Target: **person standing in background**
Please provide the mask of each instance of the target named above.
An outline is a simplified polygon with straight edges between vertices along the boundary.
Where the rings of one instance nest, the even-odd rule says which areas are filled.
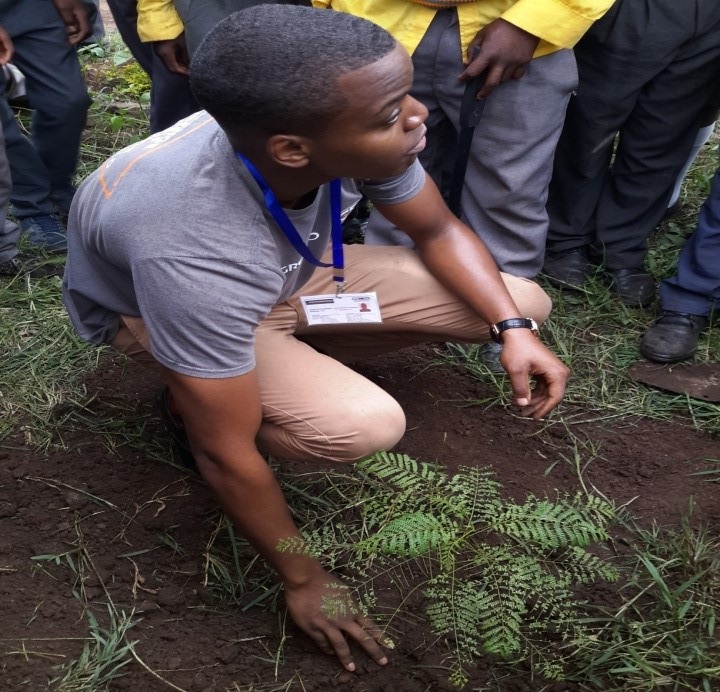
[[[75,48],[91,31],[85,9],[80,0],[54,0],[50,2],[30,2],[26,0],[3,0],[0,4],[0,20],[15,45],[13,62],[25,76],[27,99],[33,112],[29,138],[24,136],[7,102],[0,100],[0,121],[4,130],[13,183],[11,198],[13,213],[30,242],[48,251],[64,251],[66,247],[66,230],[57,215],[66,216],[75,191],[73,178],[78,162],[81,138],[90,101]]]
[[[576,96],[571,99],[563,132],[558,145],[548,204],[550,220],[544,274],[560,288],[583,289],[596,265],[601,265],[613,291],[628,306],[646,306],[655,299],[655,281],[644,266],[648,237],[666,213],[676,179],[688,158],[720,77],[720,3],[715,0],[652,0],[619,0],[576,47],[580,81]]]

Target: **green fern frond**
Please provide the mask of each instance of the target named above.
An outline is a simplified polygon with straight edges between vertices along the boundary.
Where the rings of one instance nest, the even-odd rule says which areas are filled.
[[[451,543],[455,538],[457,533],[456,528],[452,521],[444,517],[439,518],[425,513],[414,512],[396,518],[371,537],[358,543],[356,547],[361,554],[380,554],[400,556],[417,557],[427,554]]]
[[[616,507],[611,503],[598,496],[588,496],[578,493],[574,499],[574,506],[585,515],[588,521],[594,521],[606,525],[616,520]]]
[[[405,454],[398,454],[390,452],[380,451],[355,465],[361,472],[379,478],[401,490],[414,489],[418,487],[446,483],[447,475],[438,465],[418,461]]]
[[[448,501],[449,509],[455,516],[472,521],[484,516],[488,510],[499,502],[501,484],[494,479],[494,472],[486,468],[468,467],[460,467],[457,473],[450,478],[443,498]]]
[[[479,643],[482,638],[482,619],[488,615],[488,596],[478,589],[477,584],[472,582],[458,583],[451,580],[434,581],[434,585],[425,594],[432,599],[426,610],[433,632],[442,636],[449,636],[455,644],[457,659],[463,664],[471,663],[475,657],[480,656]]]
[[[562,567],[571,581],[576,584],[585,584],[601,580],[609,582],[614,582],[618,580],[619,574],[615,568],[598,557],[587,552],[583,548],[576,546],[570,546],[554,558]]]
[[[584,513],[564,502],[550,502],[530,498],[524,505],[508,505],[491,518],[491,527],[500,534],[512,537],[522,542],[529,542],[546,549],[564,547],[569,545],[587,546],[595,542],[607,540],[608,536],[604,526],[588,521]]]

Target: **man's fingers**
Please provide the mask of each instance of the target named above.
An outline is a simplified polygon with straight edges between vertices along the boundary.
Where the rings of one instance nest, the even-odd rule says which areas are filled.
[[[491,94],[495,87],[499,85],[503,80],[504,68],[500,65],[494,64],[488,68],[487,76],[483,85],[475,97],[479,99],[487,98]]]
[[[324,635],[332,648],[335,654],[340,661],[344,668],[352,672],[355,672],[355,665],[347,642],[341,631],[335,627],[333,627],[325,632]]]
[[[329,655],[334,655],[335,652],[325,636],[321,631],[316,631],[312,632],[308,632],[309,635],[318,647],[325,653]]]
[[[371,623],[367,621],[371,626],[366,629],[358,623],[349,623],[346,629],[347,634],[357,641],[369,656],[379,665],[383,665],[387,664],[388,660],[385,653],[378,643],[382,636],[382,632]]]
[[[389,662],[387,656],[379,643],[384,637],[382,631],[374,625],[372,621],[366,618],[358,618],[358,621],[344,621],[335,625],[329,624],[325,629],[314,631],[311,635],[316,644],[325,652],[336,655],[345,669],[354,673],[356,668],[346,636],[355,640],[377,665],[385,665]]]
[[[532,399],[529,405],[522,407],[521,414],[526,417],[531,417],[534,419],[542,419],[559,404],[562,399],[564,392],[564,386],[560,383],[551,381],[549,385],[544,379],[538,381],[532,395]]]
[[[359,615],[356,619],[357,624],[377,641],[384,645],[386,641],[391,641],[384,633],[371,619]]]
[[[528,406],[531,402],[534,396],[530,387],[527,372],[523,371],[521,372],[506,370],[510,379],[510,384],[512,389],[514,402],[517,406],[524,407]]]

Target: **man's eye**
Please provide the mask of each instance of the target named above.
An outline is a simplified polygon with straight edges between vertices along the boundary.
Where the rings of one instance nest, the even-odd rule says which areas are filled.
[[[395,111],[391,114],[391,116],[386,120],[387,124],[394,124],[399,118],[400,114],[400,110],[399,109]]]

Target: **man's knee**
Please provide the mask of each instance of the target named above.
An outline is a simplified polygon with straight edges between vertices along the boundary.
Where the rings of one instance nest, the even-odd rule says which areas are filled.
[[[540,323],[544,322],[548,317],[552,308],[552,301],[542,288],[534,281],[505,274],[503,274],[503,279],[513,299],[517,306],[522,317],[529,317]]]
[[[352,414],[344,416],[344,429],[341,433],[331,436],[328,440],[331,448],[327,458],[332,461],[353,463],[360,460],[378,451],[390,449],[396,445],[405,433],[406,421],[403,410],[395,400],[388,395],[382,405],[376,405],[370,410],[353,412]]]

